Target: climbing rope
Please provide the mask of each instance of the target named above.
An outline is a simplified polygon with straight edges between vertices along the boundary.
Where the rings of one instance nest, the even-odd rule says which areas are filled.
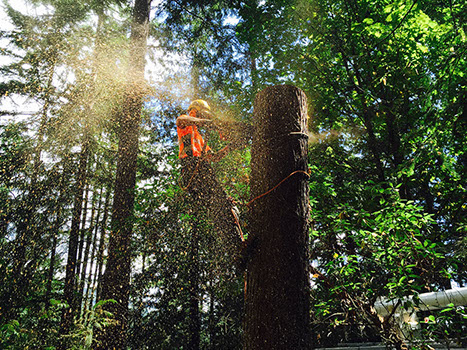
[[[309,178],[310,176],[309,172],[307,172],[303,170],[298,170],[293,172],[286,177],[282,180],[275,186],[269,190],[262,194],[254,198],[244,205],[248,207],[256,200],[265,196],[272,192],[276,189],[283,183],[292,176],[296,174],[301,173],[305,175]],[[283,137],[290,136],[296,136],[306,138],[310,137],[307,133],[300,131],[294,131],[296,132],[291,132],[282,134],[278,136],[275,136],[265,140],[265,142],[269,142],[272,140],[276,140]]]
[[[234,217],[235,222],[239,230],[240,237],[242,242],[244,242],[245,241],[243,232],[239,221],[237,215],[234,210],[235,209],[231,208],[231,211]]]
[[[282,180],[276,185],[272,188],[260,195],[254,198],[245,204],[248,208],[255,201],[267,195],[272,192],[285,182],[288,179],[294,175],[300,173],[306,175],[309,179],[310,175],[309,172],[307,172],[303,170],[298,170],[293,172],[286,177]],[[198,159],[197,165],[196,166],[186,186],[182,186],[179,180],[179,184],[180,188],[184,191],[187,191],[189,187],[190,187],[193,180],[193,179],[198,171],[199,166],[202,160],[203,159]]]
[[[302,170],[299,170],[295,171],[290,174],[282,180],[279,183],[269,190],[258,196],[254,198],[247,203],[245,205],[248,207],[255,201],[267,195],[272,192],[276,189],[289,178],[296,174],[301,173],[305,175],[309,178],[310,176],[311,175],[307,172]]]

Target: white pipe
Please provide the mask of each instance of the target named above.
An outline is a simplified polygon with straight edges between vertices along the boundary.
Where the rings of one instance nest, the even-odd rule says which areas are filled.
[[[450,304],[457,306],[467,305],[467,287],[452,289],[441,292],[437,292],[423,293],[418,295],[420,302],[417,306],[413,301],[413,296],[408,297],[401,300],[401,305],[403,305],[405,301],[409,301],[412,303],[412,307],[416,310],[432,310],[446,307]],[[374,306],[380,316],[386,316],[390,314],[396,306],[399,300],[377,300]]]
[[[379,299],[374,305],[375,309],[380,316],[385,317],[392,314],[396,323],[398,326],[397,330],[401,337],[408,340],[416,338],[420,327],[417,311],[424,310],[432,310],[444,308],[451,304],[454,306],[460,306],[467,305],[467,287],[454,289],[441,292],[437,292],[423,293],[418,295],[420,301],[417,306],[413,300],[413,295],[399,300]],[[404,307],[405,302],[410,302],[409,307]]]

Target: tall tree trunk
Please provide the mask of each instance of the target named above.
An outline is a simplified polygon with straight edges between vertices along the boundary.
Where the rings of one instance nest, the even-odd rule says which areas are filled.
[[[96,223],[94,226],[94,232],[92,240],[92,247],[90,259],[90,266],[87,281],[86,295],[83,295],[84,299],[84,310],[87,310],[90,305],[89,301],[92,297],[93,289],[93,276],[94,262],[96,254],[98,236],[100,224],[100,215],[102,210],[103,202],[102,197],[102,193],[103,189],[101,189],[99,197],[99,203],[97,215],[96,219]]]
[[[108,187],[106,197],[104,209],[104,214],[101,226],[101,235],[99,241],[99,248],[97,258],[97,283],[96,300],[100,300],[102,285],[102,273],[104,260],[105,242],[105,237],[107,229],[108,214],[110,209],[109,207],[111,191]]]
[[[146,89],[146,83],[144,79],[145,56],[149,26],[149,20],[150,0],[135,0],[130,40],[129,78],[123,103],[123,111],[120,119],[118,136],[119,140],[117,167],[114,198],[112,210],[111,229],[108,260],[103,278],[102,293],[102,300],[114,299],[117,303],[107,303],[105,308],[114,314],[117,324],[108,327],[98,334],[99,345],[97,349],[122,349],[126,347],[131,260],[130,244],[132,231],[134,198],[136,175],[139,131],[143,101]]]
[[[72,324],[77,309],[76,288],[76,280],[75,275],[76,269],[79,233],[83,202],[83,197],[87,173],[87,163],[89,156],[89,138],[86,131],[85,134],[80,155],[76,186],[75,187],[74,201],[68,247],[68,253],[65,278],[64,293],[64,300],[68,303],[68,307],[63,310],[60,329],[60,334],[64,335],[68,333]],[[61,350],[66,348],[66,343],[64,340],[60,346]]]
[[[84,244],[86,236],[86,227],[88,208],[88,202],[90,189],[89,184],[86,184],[84,197],[83,201],[84,205],[82,212],[81,225],[79,236],[78,250],[76,270],[76,275],[80,277],[81,271],[81,267],[83,259],[83,254]]]
[[[82,267],[80,277],[79,286],[77,294],[78,301],[78,305],[80,313],[85,311],[85,308],[83,308],[83,299],[85,299],[85,293],[86,277],[88,269],[88,262],[92,263],[93,258],[91,253],[91,259],[89,259],[89,255],[92,248],[93,250],[94,238],[95,238],[93,233],[95,228],[95,222],[98,223],[98,218],[95,217],[99,215],[100,205],[101,205],[102,189],[97,196],[94,192],[92,198],[92,203],[90,223],[86,230],[86,245],[84,254],[82,262]],[[96,203],[98,203],[99,208],[96,207]]]
[[[46,309],[48,309],[50,305],[49,301],[52,290],[52,284],[55,271],[56,249],[58,244],[58,240],[60,229],[64,221],[63,213],[63,209],[65,201],[65,196],[66,192],[65,187],[66,176],[70,166],[70,161],[69,163],[70,156],[68,151],[62,161],[63,163],[63,167],[62,172],[60,176],[58,187],[59,193],[56,201],[54,206],[55,210],[56,217],[52,229],[52,243],[50,259],[50,263],[48,273],[48,277],[46,287],[45,299],[46,303]]]
[[[58,198],[55,205],[56,215],[55,221],[52,228],[52,243],[49,268],[45,295],[46,309],[50,306],[49,301],[50,296],[52,291],[52,285],[55,269],[56,250],[57,246],[60,227],[62,223],[62,211],[64,191],[63,186],[63,180],[64,175],[62,175],[60,180],[59,189],[59,193]]]
[[[199,218],[195,217],[201,213],[193,211],[191,213],[192,220],[191,221],[189,259],[189,333],[188,350],[198,350],[200,346],[200,337],[201,325],[199,307],[199,255]],[[193,90],[193,98],[196,99],[200,98],[200,61],[199,54],[194,47],[193,54],[193,59],[191,73],[191,83]],[[195,203],[192,203],[192,208],[194,208]]]
[[[58,233],[60,225],[61,219],[61,211],[59,210],[56,215],[55,223],[52,228],[52,243],[50,257],[49,269],[48,269],[46,289],[45,295],[46,309],[50,306],[49,304],[49,300],[52,290],[52,286],[53,278],[55,271],[55,267],[56,251],[58,239]]]
[[[98,229],[100,233],[99,239],[97,242],[97,236],[96,239],[95,246],[97,250],[96,257],[96,262],[93,275],[94,277],[92,283],[91,291],[89,301],[89,305],[92,306],[94,302],[97,298],[97,289],[98,279],[100,275],[101,271],[102,260],[104,245],[105,235],[106,229],[107,213],[109,209],[108,206],[110,195],[110,191],[107,192],[103,206],[103,218],[96,229],[96,234]]]
[[[198,222],[193,222],[191,226],[190,248],[189,255],[189,329],[189,337],[188,350],[198,350],[200,347],[200,337],[201,325],[199,307],[200,292],[199,287],[199,227]]]
[[[256,244],[248,265],[244,323],[245,349],[311,349],[309,333],[309,281],[307,243],[308,231],[308,216],[307,151],[308,147],[306,131],[307,109],[305,94],[298,88],[291,86],[272,86],[260,92],[255,101],[254,130],[251,165],[251,196],[252,194],[250,232]],[[276,189],[266,193],[277,185]]]

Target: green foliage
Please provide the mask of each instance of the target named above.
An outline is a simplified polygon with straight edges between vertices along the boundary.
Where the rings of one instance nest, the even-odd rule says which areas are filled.
[[[437,244],[423,237],[434,223],[431,215],[424,213],[422,208],[411,201],[401,200],[395,188],[375,188],[369,185],[365,190],[380,197],[379,204],[382,209],[370,212],[364,208],[358,209],[348,204],[342,204],[334,215],[326,214],[328,210],[321,211],[317,203],[313,203],[313,219],[317,224],[312,232],[314,256],[318,263],[317,269],[326,271],[324,279],[319,272],[314,275],[316,286],[313,293],[315,301],[315,323],[320,325],[324,322],[329,327],[337,327],[351,323],[368,325],[352,329],[348,326],[344,326],[353,337],[374,337],[381,331],[373,322],[370,307],[380,297],[385,297],[390,300],[398,300],[410,295],[416,295],[427,289],[440,278],[448,278],[448,272],[437,267],[443,266],[444,256],[440,254]],[[385,339],[386,334],[378,334]]]
[[[18,319],[11,320],[2,325],[0,329],[0,345],[2,349],[15,350],[31,348],[54,349],[57,342],[57,327],[60,321],[60,315],[61,311],[65,305],[61,301],[52,299],[49,305],[42,304],[38,305],[33,305],[29,308],[25,308],[18,315]]]
[[[118,301],[111,299],[107,300],[101,300],[94,305],[90,310],[85,310],[81,317],[74,321],[74,329],[68,334],[61,336],[65,338],[70,349],[77,350],[90,350],[95,348],[97,340],[93,336],[94,332],[108,326],[115,325],[117,321],[114,318],[113,314],[103,308],[105,304],[111,303],[114,304]]]
[[[449,344],[453,343],[462,344],[466,330],[466,324],[467,316],[465,306],[455,307],[452,303],[442,310],[431,312],[425,312],[425,317],[420,321],[421,327],[421,339],[432,339],[442,344]]]
[[[0,327],[0,345],[2,349],[11,350],[32,348],[49,349],[56,349],[62,336],[67,340],[68,349],[85,350],[93,349],[95,343],[93,343],[93,329],[98,329],[114,323],[113,316],[101,307],[107,303],[116,303],[116,300],[103,300],[98,302],[91,310],[87,310],[75,323],[75,327],[71,333],[66,335],[59,335],[57,331],[60,321],[62,310],[68,307],[66,303],[60,300],[51,299],[49,306],[41,305],[39,312],[32,309],[24,309],[20,316],[19,320],[11,320]]]

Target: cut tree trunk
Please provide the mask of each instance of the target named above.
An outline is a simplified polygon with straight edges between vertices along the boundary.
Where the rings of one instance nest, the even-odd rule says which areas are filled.
[[[307,165],[307,107],[305,94],[296,87],[284,85],[270,87],[259,93],[255,101],[254,124],[255,128],[252,147],[251,172],[251,205],[250,241],[255,242],[251,258],[247,267],[247,274],[244,328],[244,348],[248,350],[258,349],[311,349],[309,333],[309,283],[307,243],[309,206],[308,202]]]

